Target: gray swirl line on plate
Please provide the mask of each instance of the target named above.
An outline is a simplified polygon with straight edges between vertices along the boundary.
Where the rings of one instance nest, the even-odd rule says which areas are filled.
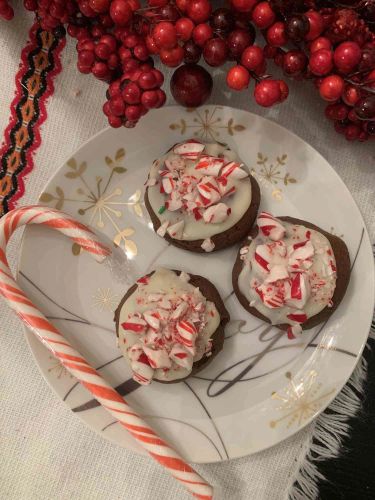
[[[176,419],[168,417],[149,415],[143,415],[142,413],[142,418],[147,419],[157,419],[175,422],[186,426],[189,427],[205,437],[215,449],[219,455],[220,459],[224,459],[222,454],[212,439],[200,429],[196,427],[189,423]],[[103,432],[112,426],[119,423],[118,421],[112,421],[100,430]]]
[[[221,443],[227,459],[231,458],[230,457],[228,453],[222,437],[219,431],[213,418],[201,399],[191,386],[188,384],[186,380],[184,380],[183,383],[193,394],[199,403],[210,420],[211,423],[216,432],[217,435]]]

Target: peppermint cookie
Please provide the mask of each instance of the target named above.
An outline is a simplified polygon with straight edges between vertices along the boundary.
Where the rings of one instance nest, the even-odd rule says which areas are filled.
[[[146,184],[145,203],[156,233],[177,247],[196,252],[209,252],[225,248],[243,239],[249,232],[255,220],[260,201],[260,192],[258,184],[234,152],[220,143],[206,143],[192,139],[175,146],[162,157],[154,162]]]
[[[219,294],[213,284],[203,277],[163,268],[157,270],[139,280],[128,290],[115,313],[116,327],[120,349],[131,367],[134,380],[146,386],[153,380],[167,383],[178,382],[206,366],[223,347],[224,337],[224,328],[229,319],[229,315]]]
[[[257,226],[252,231],[248,240],[239,251],[233,270],[232,278],[235,294],[244,308],[254,315],[288,332],[288,337],[293,338],[302,333],[302,330],[311,328],[326,320],[338,306],[345,294],[350,276],[350,261],[347,247],[341,239],[308,222],[290,217],[282,217],[276,218],[263,211],[258,217]]]

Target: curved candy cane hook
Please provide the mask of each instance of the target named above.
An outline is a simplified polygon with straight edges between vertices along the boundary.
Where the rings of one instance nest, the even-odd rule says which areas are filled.
[[[194,497],[203,500],[212,500],[213,488],[180,457],[165,441],[158,437],[152,429],[103,378],[47,319],[29,299],[20,288],[12,275],[6,256],[6,249],[8,241],[15,230],[21,226],[35,224],[43,225],[55,229],[69,237],[99,261],[103,261],[112,252],[109,248],[100,242],[96,235],[86,226],[74,220],[68,215],[56,210],[41,206],[29,206],[16,209],[3,216],[0,220],[0,292],[9,306],[22,320],[26,325],[62,364],[65,368],[83,384],[109,413],[118,420],[146,451],[157,461],[169,471],[172,476],[183,484]]]

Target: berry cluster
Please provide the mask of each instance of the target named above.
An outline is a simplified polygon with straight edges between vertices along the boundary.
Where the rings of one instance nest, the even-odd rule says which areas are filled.
[[[163,74],[149,63],[141,63],[138,67],[124,73],[121,78],[113,81],[109,86],[107,93],[108,100],[104,103],[103,110],[108,119],[110,125],[116,128],[123,125],[129,128],[134,127],[140,117],[147,113],[149,109],[162,107],[166,100],[165,92],[160,88],[164,81]]]
[[[84,73],[91,73],[108,84],[107,99],[103,109],[111,126],[133,127],[141,116],[150,109],[162,106],[165,101],[162,73],[154,68],[153,58],[159,58],[162,64],[175,70],[170,83],[172,94],[177,102],[185,106],[194,107],[201,105],[211,94],[213,83],[211,75],[198,63],[203,59],[210,67],[217,67],[233,60],[233,66],[226,73],[227,86],[234,91],[243,91],[253,84],[254,99],[261,106],[268,107],[283,102],[288,96],[289,90],[286,81],[272,78],[267,67],[272,61],[282,69],[286,78],[312,80],[326,104],[325,116],[334,122],[335,129],[349,140],[365,140],[375,135],[375,0],[338,1],[330,0],[231,0],[224,2],[209,0],[146,0],[141,4],[140,0],[24,0],[24,7],[35,12],[42,27],[61,35],[65,32],[77,39],[78,69]],[[10,20],[14,12],[6,0],[0,0],[0,16]],[[257,29],[264,38],[264,43],[254,43]]]

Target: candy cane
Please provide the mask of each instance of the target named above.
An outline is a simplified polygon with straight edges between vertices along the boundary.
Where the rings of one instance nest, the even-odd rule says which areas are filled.
[[[111,253],[110,249],[101,243],[95,234],[87,227],[61,212],[41,206],[30,206],[13,210],[0,219],[0,293],[8,304],[18,315],[26,325],[63,365],[66,369],[84,385],[110,414],[115,417],[150,455],[170,472],[172,476],[183,484],[194,497],[203,500],[211,500],[213,493],[213,488],[197,473],[164,441],[151,428],[103,378],[47,319],[29,299],[20,288],[11,273],[6,256],[6,247],[11,236],[17,228],[24,225],[39,224],[55,229],[66,235],[101,262]]]

